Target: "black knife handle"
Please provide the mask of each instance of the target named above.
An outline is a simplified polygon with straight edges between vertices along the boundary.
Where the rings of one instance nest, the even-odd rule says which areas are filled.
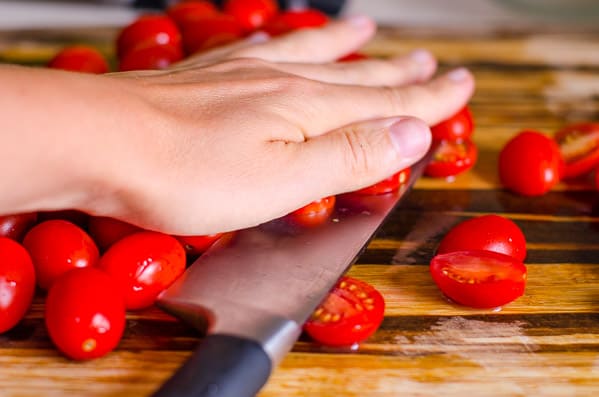
[[[215,334],[208,336],[200,343],[199,347],[175,374],[154,393],[152,397],[254,397],[266,382],[270,374],[272,365],[269,357],[260,344],[254,341],[230,335]]]

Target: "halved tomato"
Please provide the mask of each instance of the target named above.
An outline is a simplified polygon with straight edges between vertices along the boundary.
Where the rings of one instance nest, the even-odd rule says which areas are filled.
[[[558,145],[565,164],[563,172],[563,178],[573,178],[584,174],[593,170],[599,163],[599,123],[581,123],[567,126],[556,133],[554,138]]]
[[[325,222],[333,212],[336,200],[336,196],[329,196],[318,200],[317,200],[299,209],[294,211],[287,216],[289,220],[298,225],[308,227],[316,226]]]
[[[362,189],[353,193],[363,195],[376,195],[388,193],[398,190],[401,186],[406,184],[409,180],[411,171],[410,167],[409,167],[402,170],[388,178],[371,186]]]
[[[431,127],[431,132],[434,140],[450,140],[467,139],[471,138],[474,128],[474,123],[472,115],[468,107],[464,106],[458,113],[434,126]]]
[[[348,277],[343,277],[335,286],[324,301],[319,305],[310,318],[304,325],[304,331],[312,338],[319,343],[330,346],[349,346],[363,341],[372,335],[379,327],[384,317],[385,302],[383,296],[371,285],[363,281]]]
[[[213,244],[223,236],[223,233],[218,233],[210,235],[188,236],[175,236],[183,246],[185,250],[188,255],[199,255],[203,253],[209,249]]]
[[[478,154],[478,149],[474,142],[468,139],[464,139],[458,141],[442,140],[438,145],[431,161],[426,167],[424,171],[425,175],[433,177],[445,177],[454,176],[466,171],[474,166],[476,162]]]
[[[457,303],[474,308],[495,308],[509,303],[523,295],[526,282],[527,270],[522,262],[510,256],[495,252],[479,250],[471,250],[469,251],[458,251],[435,256],[430,263],[430,271],[433,279],[441,291],[448,297]]]

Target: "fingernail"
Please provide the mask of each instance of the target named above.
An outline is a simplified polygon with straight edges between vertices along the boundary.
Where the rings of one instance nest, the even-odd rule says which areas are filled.
[[[353,26],[357,28],[364,28],[368,26],[372,25],[372,21],[369,17],[362,15],[353,15],[355,16],[350,16],[344,19]]]
[[[270,39],[270,35],[268,33],[261,31],[259,31],[249,36],[246,40],[250,43],[254,44],[258,44],[266,42]]]
[[[390,126],[390,131],[391,139],[396,150],[402,159],[414,159],[421,158],[427,151],[431,143],[431,134],[430,129],[426,123],[418,119],[412,118],[406,118],[395,123]]]
[[[412,51],[409,55],[411,59],[417,63],[424,64],[426,64],[431,63],[433,59],[433,55],[428,51],[423,49],[419,49]]]
[[[447,77],[451,80],[457,83],[463,82],[464,81],[469,77],[470,73],[466,68],[461,67],[452,71],[447,74]]]

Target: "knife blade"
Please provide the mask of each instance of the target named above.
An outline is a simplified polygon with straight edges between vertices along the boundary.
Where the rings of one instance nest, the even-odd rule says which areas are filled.
[[[356,260],[387,216],[393,210],[419,177],[431,153],[413,167],[409,182],[398,192],[374,196],[345,195],[338,197],[336,209],[328,223],[315,228],[299,228],[281,218],[256,227],[239,231],[231,241],[216,245],[203,255],[172,285],[159,296],[158,306],[190,323],[207,334],[197,350],[183,366],[155,392],[154,397],[250,397],[255,395],[267,381],[271,371],[291,349],[299,336],[303,325],[339,279]]]

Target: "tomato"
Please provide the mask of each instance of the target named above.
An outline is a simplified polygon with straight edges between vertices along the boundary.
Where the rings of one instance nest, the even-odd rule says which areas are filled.
[[[524,235],[519,227],[512,221],[504,217],[492,214],[477,217],[464,221],[451,229],[444,237],[441,241],[436,254],[442,254],[456,251],[477,250],[484,250],[496,252],[511,256],[517,260],[522,261],[526,258],[526,241]]]
[[[105,273],[95,268],[80,268],[71,270],[59,277],[49,290],[45,306],[45,321],[49,336],[58,349],[69,358],[77,360],[83,360],[101,357],[114,349],[118,344],[123,334],[126,322],[125,309],[122,296],[114,281]]]
[[[318,200],[317,200],[299,209],[294,211],[288,215],[288,219],[297,225],[308,227],[316,226],[322,224],[327,220],[328,220],[334,209],[336,198],[335,196],[329,196]]]
[[[0,333],[6,332],[12,328],[23,318],[30,306],[35,292],[35,271],[30,256],[27,252],[20,244],[9,238],[0,237]]]
[[[126,309],[134,310],[149,307],[154,303],[158,295],[173,282],[184,272],[186,263],[185,251],[176,238],[162,233],[145,231],[127,236],[112,245],[100,259],[99,268],[105,271],[117,282],[124,297]]]
[[[479,250],[471,250],[467,251],[457,251],[435,256],[430,263],[430,271],[433,279],[439,288],[447,297],[460,304],[475,308],[495,308],[509,303],[523,295],[526,282],[527,271],[525,265],[520,261],[510,256],[495,252]]]
[[[470,139],[474,129],[474,123],[472,115],[468,107],[466,106],[457,113],[448,119],[443,121],[436,125],[431,127],[432,136],[434,140],[447,140]]]
[[[361,195],[375,195],[388,193],[399,190],[401,186],[405,185],[409,180],[411,171],[410,167],[409,167],[402,170],[388,178],[371,186],[362,189],[353,193]]]
[[[182,48],[168,45],[153,45],[155,46],[142,47],[138,47],[126,53],[122,58],[119,64],[119,71],[148,70],[156,70],[165,69],[174,63],[184,58]]]
[[[89,215],[83,212],[76,210],[59,210],[55,211],[44,211],[38,213],[38,222],[43,222],[49,220],[57,220],[55,219],[65,220],[75,224],[83,228],[85,228],[89,219]]]
[[[350,62],[368,59],[368,58],[369,57],[364,54],[358,52],[354,52],[347,55],[339,59],[338,58],[338,62]]]
[[[213,16],[185,21],[182,27],[182,31],[184,46],[186,53],[191,54],[235,41],[243,37],[244,31],[235,18],[229,15],[222,14],[218,14]]]
[[[236,18],[240,25],[247,31],[251,31],[261,27],[278,13],[278,3],[274,0],[226,0],[223,9],[225,13],[231,15]]]
[[[117,38],[117,55],[120,60],[129,52],[133,50],[137,47],[149,47],[157,45],[168,45],[180,49],[182,44],[181,35],[177,26],[171,19],[164,15],[144,15],[139,18],[122,30]]]
[[[336,285],[325,299],[317,308],[304,326],[304,331],[312,338],[319,343],[330,346],[349,346],[363,341],[372,335],[378,328],[383,320],[385,304],[383,297],[373,286],[363,281],[348,277],[343,277]]]
[[[99,247],[104,250],[116,242],[124,237],[143,230],[142,228],[110,217],[98,217],[94,216],[89,218],[88,229],[89,233]]]
[[[457,141],[452,141],[446,140],[440,141],[431,161],[424,170],[424,174],[433,177],[445,177],[454,176],[464,172],[473,167],[476,162],[478,154],[478,150],[474,142],[468,139]]]
[[[510,140],[503,148],[499,155],[499,174],[501,183],[508,189],[525,196],[535,196],[545,194],[559,181],[563,166],[563,161],[557,144],[550,138],[536,131],[523,131]]]
[[[261,29],[273,36],[278,36],[302,28],[319,27],[327,24],[329,19],[327,15],[316,9],[305,9],[301,10],[291,10],[283,12],[275,16],[266,24]]]
[[[107,62],[103,55],[97,50],[91,47],[78,45],[80,46],[72,46],[64,48],[51,59],[47,66],[51,68],[79,72],[101,74],[109,72],[109,67]]]
[[[223,236],[223,233],[216,233],[218,234],[195,236],[175,236],[183,246],[188,255],[199,255],[203,253],[209,249],[213,244]]]
[[[170,6],[166,11],[168,15],[178,26],[182,26],[187,19],[195,19],[215,15],[219,12],[215,5],[209,1],[203,0],[188,0]]]
[[[579,176],[591,171],[599,164],[599,123],[582,123],[567,126],[556,133],[554,138],[558,145],[563,159],[565,163],[564,167],[563,178],[571,178]]]
[[[47,290],[58,277],[70,269],[95,266],[99,256],[98,249],[89,235],[83,230],[74,224],[63,220],[50,220],[41,223],[32,228],[25,236],[23,244],[31,256],[33,261],[39,286]]]
[[[594,181],[595,189],[599,191],[599,168],[597,168],[594,173]]]
[[[25,213],[10,215],[0,216],[0,237],[6,237],[18,241],[20,241],[25,233],[36,223],[38,216],[36,212],[29,213]]]

